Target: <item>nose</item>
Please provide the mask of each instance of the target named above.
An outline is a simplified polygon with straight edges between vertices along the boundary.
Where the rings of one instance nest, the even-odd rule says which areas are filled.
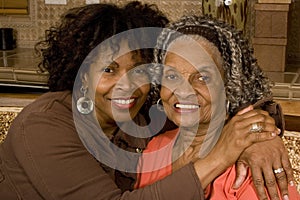
[[[194,98],[196,95],[195,91],[192,86],[188,81],[183,81],[182,83],[176,86],[176,88],[174,88],[173,92],[177,98],[181,99],[185,99]]]
[[[128,91],[132,90],[133,85],[131,80],[130,79],[129,73],[127,72],[128,73],[124,73],[117,82],[115,86],[115,89],[121,90]]]

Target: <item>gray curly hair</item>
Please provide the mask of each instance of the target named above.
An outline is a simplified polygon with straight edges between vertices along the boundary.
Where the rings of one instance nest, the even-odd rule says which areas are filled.
[[[246,105],[252,104],[261,99],[272,95],[270,88],[270,84],[268,79],[258,65],[256,60],[253,56],[253,51],[249,46],[248,41],[243,36],[242,32],[237,30],[232,26],[226,23],[207,16],[185,16],[173,23],[171,23],[163,30],[158,38],[157,44],[154,53],[154,65],[150,68],[150,72],[152,75],[152,86],[150,94],[154,100],[159,99],[160,84],[163,68],[163,62],[167,51],[167,47],[177,38],[183,34],[192,35],[198,35],[205,38],[216,46],[220,52],[223,59],[224,79],[224,85],[226,93],[226,97],[229,102],[228,114],[232,116],[242,107]]]

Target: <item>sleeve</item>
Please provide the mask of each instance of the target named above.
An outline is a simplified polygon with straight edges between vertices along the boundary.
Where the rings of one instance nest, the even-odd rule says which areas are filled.
[[[165,179],[147,187],[129,192],[129,191],[122,193],[113,180],[104,170],[93,156],[85,149],[77,135],[73,121],[66,117],[49,112],[47,113],[33,113],[20,123],[17,129],[18,134],[14,134],[14,141],[13,145],[15,155],[20,164],[29,178],[31,183],[44,199],[73,199],[113,200],[117,199],[144,200],[164,200],[175,199],[198,200],[204,199],[203,192],[200,182],[192,165],[187,166]]]

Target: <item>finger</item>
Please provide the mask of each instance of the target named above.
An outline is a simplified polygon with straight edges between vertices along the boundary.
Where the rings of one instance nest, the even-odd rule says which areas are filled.
[[[273,132],[277,134],[280,134],[280,129],[277,128],[275,123],[273,119],[270,118],[272,117],[266,117],[263,115],[255,115],[257,116],[252,116],[248,118],[240,119],[236,119],[235,122],[237,124],[240,131],[250,132],[254,132],[252,130],[254,125],[256,125],[260,127],[260,130],[258,131]]]
[[[263,110],[257,109],[253,109],[247,112],[242,113],[241,116],[244,118],[248,118],[252,116],[260,115],[265,116],[269,116],[269,113]]]
[[[275,124],[271,124],[264,122],[257,122],[257,125],[261,127],[261,130],[257,132],[268,132],[273,133],[277,135],[279,135],[281,131],[281,130],[276,127]],[[246,126],[244,131],[248,130],[251,134],[253,132],[252,128],[253,124],[250,124]]]
[[[294,185],[294,180],[293,171],[288,155],[287,151],[286,149],[284,154],[283,152],[282,159],[282,167],[284,168],[287,178],[288,183],[292,186]]]
[[[247,113],[246,113],[242,115],[241,116],[242,119],[240,119],[241,121],[245,120],[250,121],[253,123],[258,122],[262,122],[267,121],[269,123],[273,123],[274,120],[269,116],[261,113],[261,111],[257,112],[258,111],[252,111]]]
[[[255,186],[256,192],[260,200],[261,199],[268,199],[265,188],[264,183],[264,181],[261,169],[259,167],[251,166],[252,177],[254,186]]]
[[[237,189],[242,185],[246,178],[248,173],[248,169],[249,167],[245,163],[241,161],[237,161],[236,166],[236,177],[235,181],[233,185],[233,189]]]
[[[245,127],[247,126],[249,131],[251,129],[253,125],[258,125],[262,128],[261,131],[263,130],[272,132],[276,130],[279,131],[279,129],[277,130],[277,129],[274,119],[269,116],[266,116],[258,114],[259,115],[253,115],[247,118],[242,118],[236,119],[236,123],[239,123],[240,125],[240,127]]]
[[[253,110],[253,106],[251,105],[249,105],[249,106],[243,109],[237,113],[237,115],[241,115],[252,110]]]
[[[280,194],[278,194],[277,185],[277,180],[274,174],[273,169],[267,166],[266,165],[263,169],[263,173],[264,175],[266,188],[270,197],[271,200],[279,200],[279,198]]]
[[[281,194],[284,199],[286,199],[283,197],[288,196],[288,184],[286,174],[284,171],[280,173],[275,173],[275,175],[279,189]],[[269,193],[272,198],[273,195],[270,190]],[[278,167],[274,169],[278,169],[281,167]],[[277,194],[277,189],[276,192]],[[276,166],[278,166],[277,164]],[[278,195],[280,195],[279,193]]]
[[[257,143],[255,142],[260,142],[273,139],[277,136],[276,133],[264,132],[255,132],[253,133],[248,133],[246,139],[250,144]]]

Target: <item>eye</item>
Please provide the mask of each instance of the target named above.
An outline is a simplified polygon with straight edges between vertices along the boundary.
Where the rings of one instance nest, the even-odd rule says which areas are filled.
[[[139,74],[145,74],[146,72],[144,69],[140,68],[136,68],[132,71],[134,71],[134,73]]]
[[[208,84],[210,82],[211,78],[210,74],[208,73],[207,73],[201,72],[203,73],[199,73],[192,75],[191,80],[196,83],[204,84]]]
[[[113,73],[115,71],[113,69],[109,67],[105,67],[103,70],[103,72],[108,73]]]
[[[168,74],[170,75],[166,75],[165,78],[169,80],[174,80],[178,79],[178,76],[175,74]]]
[[[206,83],[204,84],[209,83],[210,79],[210,77],[206,75],[200,75],[195,79],[198,81],[202,83]]]

